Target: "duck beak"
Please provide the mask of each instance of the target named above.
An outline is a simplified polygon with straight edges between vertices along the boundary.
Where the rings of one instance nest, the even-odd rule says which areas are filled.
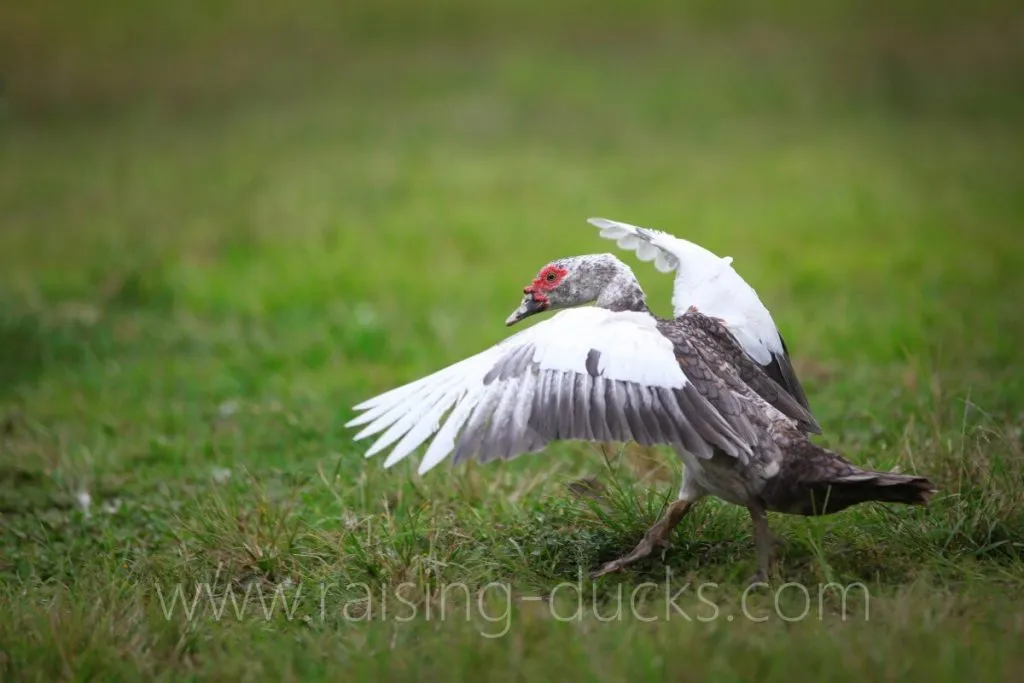
[[[511,326],[524,319],[532,315],[548,309],[548,302],[539,302],[534,298],[533,294],[526,294],[523,298],[521,303],[518,308],[509,315],[505,322],[506,326]]]

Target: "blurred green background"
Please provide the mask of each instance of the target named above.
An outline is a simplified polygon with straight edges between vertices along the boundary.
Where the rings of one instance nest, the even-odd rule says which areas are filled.
[[[9,2],[0,5],[0,560],[8,640],[0,638],[0,672],[83,677],[123,670],[150,674],[306,672],[280,643],[261,650],[264,630],[237,634],[235,654],[214,654],[204,630],[182,650],[182,631],[141,618],[130,633],[83,609],[99,599],[102,576],[192,576],[220,559],[245,564],[243,519],[277,509],[283,524],[342,534],[324,520],[378,513],[391,495],[426,506],[428,524],[480,538],[599,465],[592,452],[570,446],[505,465],[413,477],[414,462],[384,473],[343,428],[350,405],[500,340],[522,287],[550,259],[613,249],[584,220],[595,215],[662,229],[733,257],[781,326],[828,442],[859,463],[925,471],[953,496],[913,542],[886,537],[885,516],[844,518],[828,552],[888,547],[895,555],[842,557],[837,572],[870,577],[898,594],[923,567],[981,581],[985,605],[1001,580],[1021,585],[1019,548],[1011,567],[979,564],[994,545],[1009,553],[1022,529],[1019,424],[1024,399],[1024,14],[1014,2]],[[931,679],[969,670],[981,642],[1006,661],[1019,621],[1000,626],[1004,639],[970,630],[982,626],[941,620],[946,659],[929,659],[938,641],[915,641],[902,629],[856,632],[884,663],[917,652]],[[853,678],[875,668],[814,635],[762,641],[765,663],[781,642],[794,648],[776,669],[786,679],[840,661]],[[583,679],[639,670],[594,639],[593,649],[543,628],[522,640],[583,666]],[[476,658],[407,659],[451,680],[511,661],[543,671],[544,662],[462,635]],[[274,566],[306,577],[348,559],[346,549],[317,560],[283,541],[263,539]],[[672,281],[626,253],[658,313],[669,314]],[[749,680],[731,646],[718,640],[715,658],[700,657],[708,675]],[[498,576],[530,576],[535,587],[555,578],[534,565],[509,564]],[[606,555],[630,545],[646,520],[595,547]],[[824,559],[800,541],[792,564],[812,574]],[[118,502],[120,513],[82,515],[76,499]],[[391,661],[367,654],[362,672],[394,672]],[[335,472],[336,491],[309,482],[320,467]],[[302,642],[309,653],[336,645],[330,632]],[[237,473],[225,490],[209,483],[215,467]],[[741,516],[725,514],[725,534],[747,534]],[[501,540],[464,565],[474,577]],[[685,645],[706,654],[712,642],[694,636]],[[52,607],[51,596],[70,590],[68,608]],[[227,500],[219,517],[197,501]],[[856,530],[867,518],[878,522],[868,540]],[[457,637],[411,629],[409,639]]]
[[[472,3],[450,0],[440,3],[271,3],[257,11],[242,3],[24,3],[7,7],[0,23],[4,87],[2,185],[4,290],[19,301],[105,296],[126,282],[142,297],[198,313],[294,314],[302,309],[337,310],[363,303],[414,324],[445,316],[482,322],[507,307],[520,281],[553,256],[606,249],[581,221],[593,213],[663,228],[735,256],[742,271],[765,295],[805,358],[887,362],[916,353],[969,353],[988,372],[1019,358],[1009,326],[1016,323],[1020,234],[1021,19],[1010,3],[944,4],[783,3],[770,12],[755,3]],[[457,357],[504,333],[497,325],[477,336],[455,335],[444,346]],[[642,270],[654,302],[665,301],[671,283]],[[433,343],[403,335],[397,343]],[[334,358],[365,361],[339,350]]]

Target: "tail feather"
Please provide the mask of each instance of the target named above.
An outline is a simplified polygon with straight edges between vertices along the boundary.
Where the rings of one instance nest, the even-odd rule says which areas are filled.
[[[789,513],[815,516],[835,513],[857,504],[871,501],[912,505],[926,505],[931,495],[938,491],[928,478],[920,476],[864,470],[853,465],[837,454],[805,441],[801,457],[789,459],[774,481],[761,493],[770,509]]]
[[[822,515],[838,511],[859,503],[872,501],[913,505],[926,505],[930,495],[936,492],[934,485],[925,477],[889,473],[863,472],[855,475],[830,482],[821,482],[810,487],[815,490],[815,499],[820,499],[822,503]]]

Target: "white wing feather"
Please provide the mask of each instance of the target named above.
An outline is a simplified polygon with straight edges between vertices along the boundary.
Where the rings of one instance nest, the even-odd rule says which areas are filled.
[[[672,302],[675,316],[682,316],[692,305],[705,315],[722,319],[747,353],[764,366],[772,361],[772,353],[783,354],[783,345],[777,328],[770,314],[754,290],[733,268],[731,257],[721,257],[698,245],[663,232],[603,218],[590,218],[587,222],[599,228],[601,237],[615,240],[619,247],[635,252],[640,260],[647,262],[653,261],[659,272],[676,272]]]
[[[598,372],[605,380],[620,380],[649,387],[681,389],[689,382],[674,357],[673,344],[657,330],[655,319],[647,313],[615,312],[595,307],[584,307],[564,311],[516,334],[486,350],[425,377],[360,403],[355,409],[369,411],[350,421],[347,426],[368,425],[356,436],[356,440],[385,431],[365,454],[368,458],[398,441],[384,464],[389,467],[401,461],[438,431],[419,466],[419,473],[425,473],[445,459],[455,447],[459,432],[473,417],[478,406],[501,412],[499,417],[521,427],[525,426],[539,377],[529,372],[519,381],[516,393],[509,393],[510,386],[502,382],[485,383],[485,378],[499,360],[509,357],[518,348],[533,347],[531,362],[536,364],[539,371],[550,370],[590,377],[586,366],[591,350],[599,352]],[[443,426],[440,419],[451,410]]]

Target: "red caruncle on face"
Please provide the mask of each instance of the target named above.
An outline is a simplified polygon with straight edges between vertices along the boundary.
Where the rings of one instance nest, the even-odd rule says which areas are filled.
[[[549,265],[544,267],[530,285],[524,288],[524,294],[533,294],[534,300],[540,302],[545,302],[548,300],[545,293],[550,291],[560,283],[569,272],[565,269],[555,265]]]

